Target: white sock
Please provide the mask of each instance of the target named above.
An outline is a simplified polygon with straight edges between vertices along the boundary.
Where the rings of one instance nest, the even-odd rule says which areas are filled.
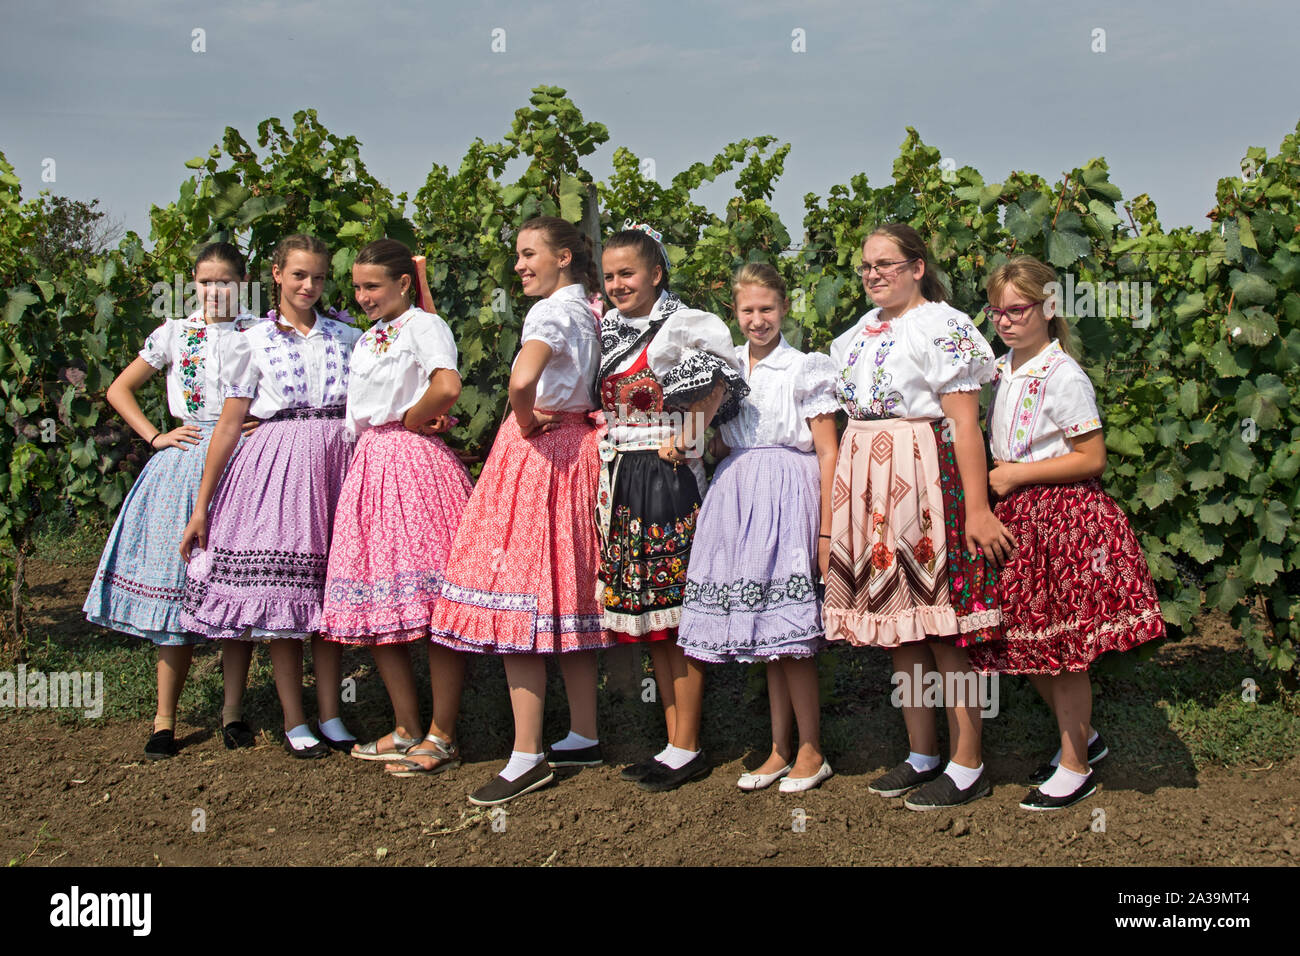
[[[1038,788],[1045,796],[1056,797],[1064,797],[1076,791],[1091,776],[1091,769],[1088,773],[1080,774],[1062,766],[1058,766],[1052,777]]]
[[[914,752],[910,752],[906,762],[910,764],[918,773],[924,773],[938,767],[941,761],[939,756],[924,755]]]
[[[577,750],[595,746],[600,742],[596,739],[589,739],[571,730],[564,739],[553,744],[551,749],[556,750]]]
[[[534,754],[516,751],[512,751],[511,757],[505,768],[498,774],[508,781],[512,782],[533,769],[544,760],[544,754]]]
[[[673,749],[670,744],[652,758],[657,762],[663,763],[672,749]]]
[[[974,784],[981,774],[983,769],[983,764],[974,769],[959,765],[950,760],[943,772],[954,781],[959,789],[964,790],[968,789]]]
[[[349,732],[341,720],[341,718],[332,718],[319,725],[322,733],[333,742],[341,742],[355,739],[354,735]]]
[[[676,770],[684,766],[699,755],[699,751],[692,752],[670,745],[667,749],[665,755],[656,759],[671,769]]]
[[[291,745],[297,750],[302,750],[316,745],[320,742],[305,723],[285,731]]]
[[[1058,749],[1054,756],[1050,759],[1050,764],[1055,767],[1059,767],[1062,754],[1062,750],[1058,748]],[[1099,733],[1094,729],[1087,741],[1087,746],[1091,746],[1095,740],[1099,737]]]

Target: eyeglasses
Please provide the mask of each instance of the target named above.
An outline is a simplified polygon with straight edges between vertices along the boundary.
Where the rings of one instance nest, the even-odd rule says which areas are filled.
[[[876,263],[871,263],[864,260],[854,267],[855,273],[861,277],[866,277],[873,271],[883,278],[893,274],[901,267],[906,264],[915,261],[915,257],[892,261],[884,261]]]
[[[988,305],[983,309],[984,315],[991,321],[996,323],[1000,318],[1004,318],[1017,325],[1025,322],[1030,311],[1042,304],[1041,301],[1025,305],[1014,306],[1004,310]]]

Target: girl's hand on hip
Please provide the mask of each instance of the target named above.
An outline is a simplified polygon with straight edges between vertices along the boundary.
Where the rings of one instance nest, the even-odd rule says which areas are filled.
[[[156,451],[166,447],[182,447],[186,445],[197,445],[201,439],[201,432],[198,426],[186,424],[166,433],[161,433],[155,437],[151,443],[151,447]]]
[[[559,424],[558,415],[550,413],[538,412],[534,410],[531,421],[527,427],[520,427],[522,437],[527,438],[553,431]]]

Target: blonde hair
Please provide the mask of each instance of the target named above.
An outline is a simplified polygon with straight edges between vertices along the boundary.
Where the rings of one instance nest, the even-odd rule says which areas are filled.
[[[1013,258],[995,269],[989,276],[987,282],[987,292],[990,303],[1001,297],[1007,286],[1039,305],[1053,298],[1052,291],[1060,288],[1057,273],[1050,266],[1031,256],[1022,255]],[[1068,323],[1062,314],[1053,314],[1048,323],[1048,336],[1057,339],[1061,347],[1071,356],[1075,355],[1074,343]],[[1059,304],[1059,295],[1055,299]]]
[[[745,264],[735,272],[732,282],[733,299],[738,294],[741,287],[748,285],[756,285],[776,291],[783,303],[788,298],[786,282],[771,264],[754,262]]]

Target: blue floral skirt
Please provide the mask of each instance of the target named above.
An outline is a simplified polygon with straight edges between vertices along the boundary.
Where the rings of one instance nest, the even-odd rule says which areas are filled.
[[[191,422],[199,427],[203,436],[198,444],[163,448],[151,456],[123,503],[106,545],[83,611],[91,623],[149,640],[158,645],[186,645],[204,640],[179,622],[187,570],[179,551],[183,531],[191,516],[215,422]]]

